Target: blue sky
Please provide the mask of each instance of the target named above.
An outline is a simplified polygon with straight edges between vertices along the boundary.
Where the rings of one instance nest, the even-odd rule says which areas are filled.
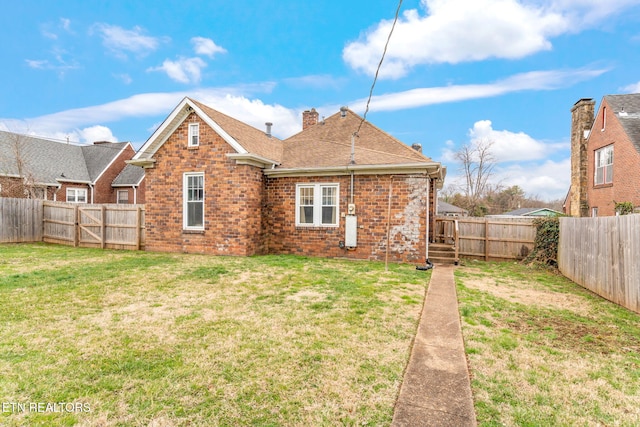
[[[0,98],[0,129],[86,143],[96,140],[131,141],[137,149],[185,95],[262,129],[265,122],[274,122],[273,133],[283,139],[301,130],[301,111],[315,106],[322,116],[331,116],[344,104],[361,115],[398,3],[394,1],[359,0],[199,1],[120,1],[23,1],[5,3],[0,19],[0,74],[3,82]],[[504,185],[520,185],[527,193],[547,200],[563,198],[569,186],[570,107],[581,98],[593,98],[599,103],[603,95],[640,92],[640,0],[404,0],[366,119],[408,144],[422,143],[424,153],[448,167],[447,185],[455,184],[458,170],[451,154],[462,145],[491,140],[497,163],[494,182]]]

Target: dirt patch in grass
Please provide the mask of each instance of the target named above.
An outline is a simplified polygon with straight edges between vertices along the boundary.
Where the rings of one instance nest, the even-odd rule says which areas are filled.
[[[597,298],[561,276],[513,263],[487,263],[479,267],[461,267],[456,272],[464,338],[470,369],[479,426],[508,425],[640,425],[640,317],[603,299]]]
[[[464,278],[465,286],[479,290],[507,300],[511,302],[544,307],[551,307],[556,309],[565,310],[587,314],[592,310],[591,304],[582,297],[561,292],[556,292],[534,283],[526,286],[522,286],[522,281],[502,277],[500,278],[492,277],[476,269],[468,269],[472,276]]]
[[[91,404],[91,412],[80,414],[0,414],[0,425],[87,425],[389,425],[429,277],[408,266],[391,265],[386,273],[383,264],[273,256],[242,258],[90,251],[62,247],[21,245],[10,248],[1,247],[3,258],[19,268],[23,253],[31,253],[29,269],[23,276],[0,270],[0,323],[0,389],[6,401],[71,401]]]

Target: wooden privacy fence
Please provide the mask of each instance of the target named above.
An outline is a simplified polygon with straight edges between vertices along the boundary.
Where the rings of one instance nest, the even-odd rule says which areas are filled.
[[[0,243],[12,243],[37,242],[42,241],[43,237],[42,230],[43,201],[35,199],[0,198]]]
[[[533,224],[533,218],[500,218],[436,217],[436,223],[435,238],[436,242],[448,243],[453,241],[455,226],[450,224],[453,218],[457,224],[457,231],[458,237],[456,247],[459,255],[465,257],[480,258],[485,260],[524,259],[533,249],[536,233],[536,228]]]
[[[145,237],[144,206],[140,205],[82,205],[44,201],[43,206],[43,241],[51,243],[85,247],[92,247],[116,249],[133,249],[138,250],[144,248]]]
[[[636,312],[640,313],[640,215],[628,215],[616,217],[581,218],[560,218],[560,237],[558,251],[558,265],[562,274],[578,284],[609,300]]]

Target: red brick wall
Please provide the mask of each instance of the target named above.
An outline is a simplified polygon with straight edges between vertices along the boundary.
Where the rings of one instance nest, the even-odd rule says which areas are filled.
[[[347,206],[350,201],[350,177],[267,178],[265,184],[266,196],[264,226],[264,251],[271,253],[281,253],[328,257],[344,257],[358,259],[384,260],[386,254],[388,220],[390,232],[389,260],[395,262],[423,263],[425,258],[425,235],[427,180],[425,176],[355,175],[354,180],[354,200],[358,222],[357,248],[353,250],[341,249],[338,242],[345,240],[345,219],[341,217],[337,228],[325,227],[295,227],[295,196],[297,183],[339,183],[339,210],[341,215],[347,213]],[[391,215],[388,216],[389,188],[392,179]]]
[[[145,198],[146,190],[145,179],[143,179],[139,186],[135,189],[135,199],[134,196],[134,189],[131,187],[116,187],[113,189],[114,193],[115,201],[116,204],[118,199],[117,194],[120,191],[128,191],[128,204],[145,204]]]
[[[190,252],[226,255],[251,255],[260,251],[263,174],[260,168],[246,165],[236,165],[235,160],[228,159],[226,154],[236,152],[228,144],[196,115],[192,113],[178,128],[155,155],[156,167],[146,170],[146,249],[154,251]],[[184,172],[204,172],[205,198],[205,230],[201,232],[183,231],[183,176]],[[187,149],[188,123],[200,122],[200,147]]]
[[[135,153],[132,147],[129,145],[124,149],[112,163],[108,169],[102,174],[95,184],[94,188],[95,194],[94,199],[94,203],[98,204],[107,203],[117,203],[117,196],[116,189],[111,186],[113,181],[126,165],[125,161],[131,159]],[[131,201],[133,197],[131,193]]]
[[[91,203],[91,199],[92,191],[90,187],[86,184],[72,183],[62,183],[61,187],[56,193],[56,201],[63,202],[67,202],[66,196],[66,192],[67,188],[72,188],[87,189],[87,199],[86,203]]]
[[[594,207],[598,207],[598,216],[610,216],[615,215],[615,202],[632,202],[636,207],[640,206],[640,154],[629,139],[611,108],[604,101],[598,113],[588,143],[588,191],[589,215]],[[595,161],[595,151],[613,143],[613,183],[596,186],[594,185]],[[603,132],[603,107],[606,107],[606,125]]]

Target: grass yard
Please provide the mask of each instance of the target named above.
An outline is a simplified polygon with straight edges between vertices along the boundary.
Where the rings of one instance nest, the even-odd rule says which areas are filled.
[[[293,425],[389,425],[416,327],[430,273],[416,271],[412,266],[392,265],[386,273],[383,264],[282,256],[240,258],[81,249],[39,245],[0,245],[0,392],[2,425],[180,426]]]
[[[602,299],[559,275],[513,263],[489,263],[469,261],[455,272],[465,344],[472,375],[472,386],[479,426],[640,426],[640,315]]]

